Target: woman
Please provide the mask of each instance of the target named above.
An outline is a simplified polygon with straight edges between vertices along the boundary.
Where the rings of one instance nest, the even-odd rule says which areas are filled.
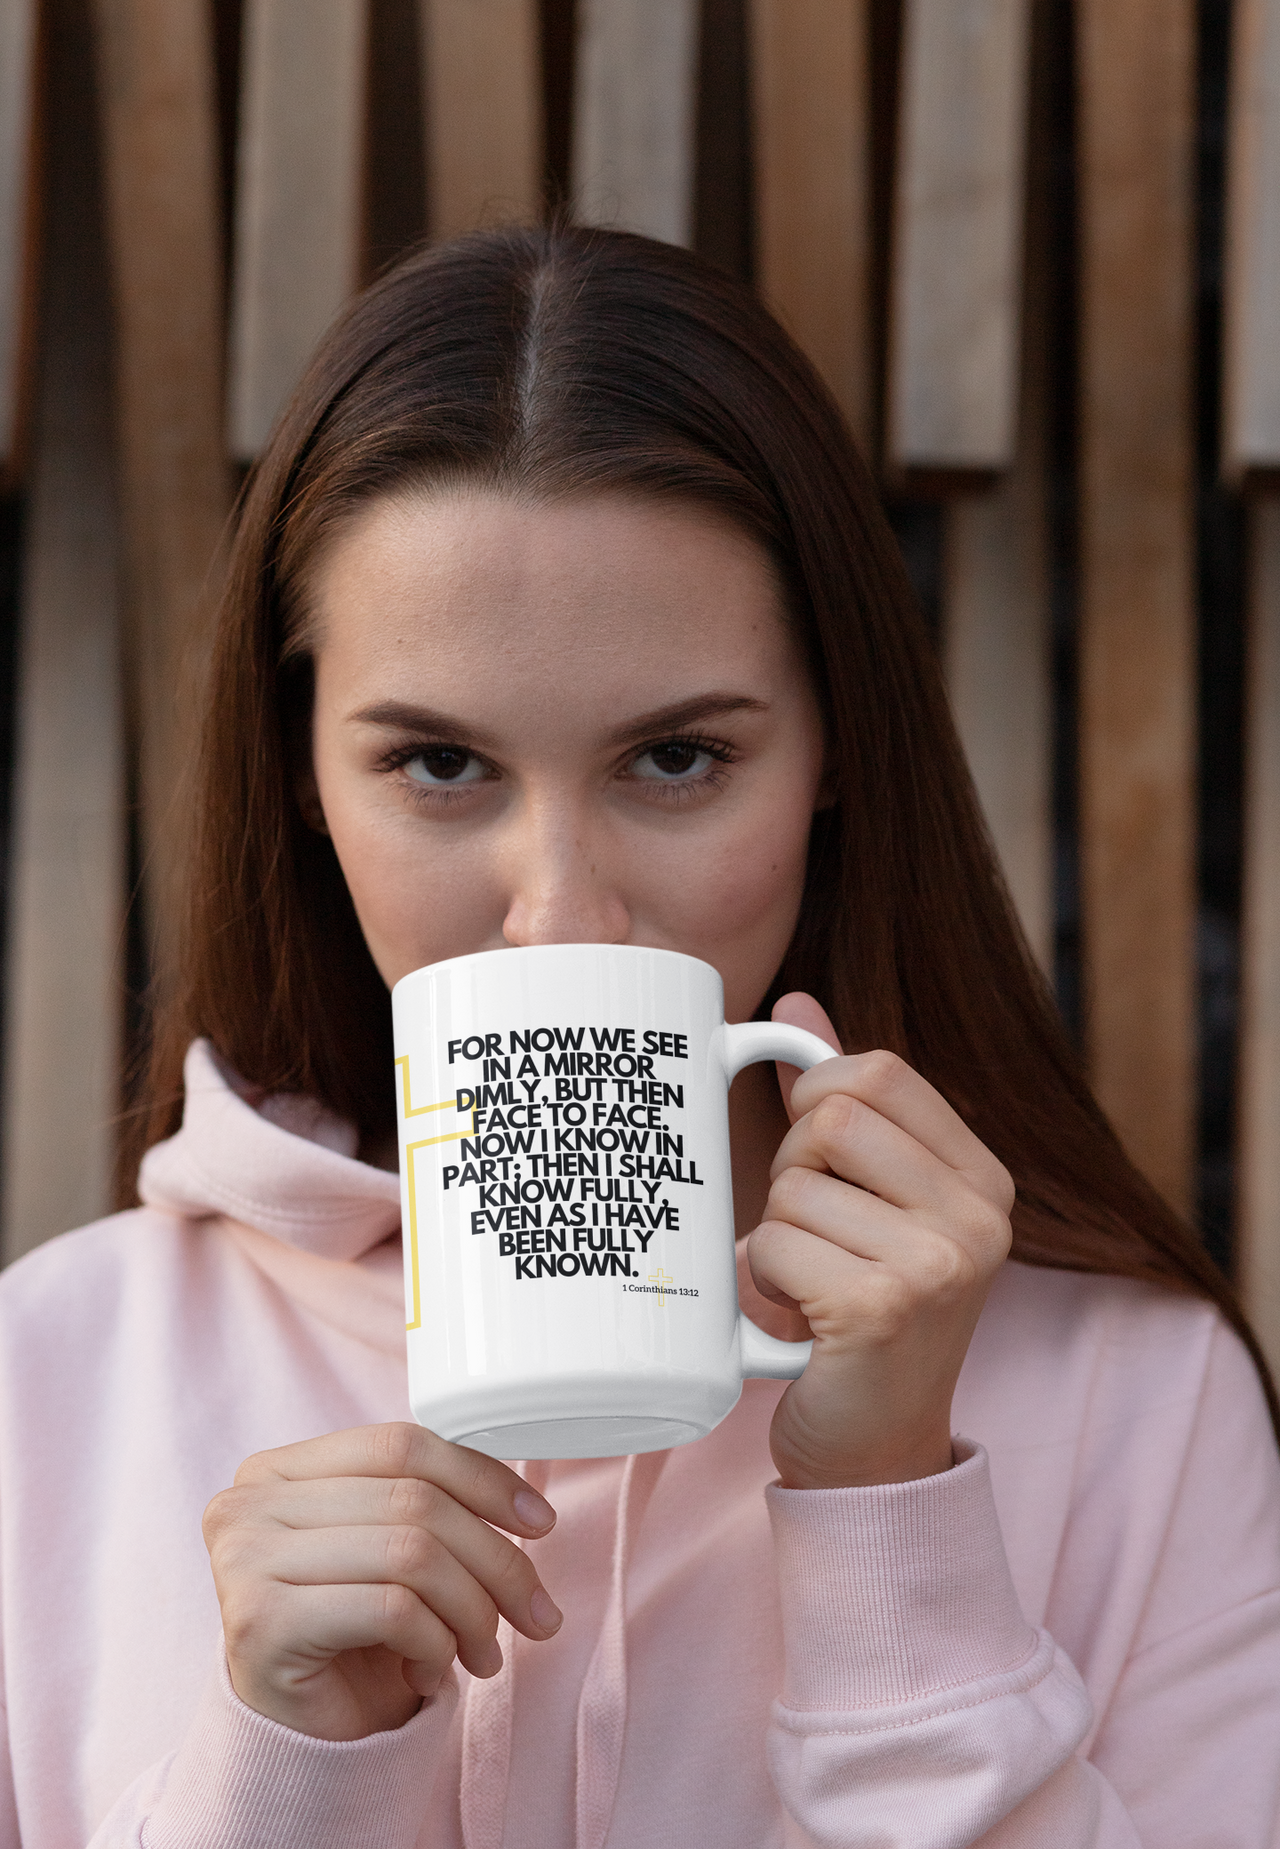
[[[1277,1827],[1280,1484],[1261,1361],[1227,1286],[1123,1154],[1088,1095],[999,887],[930,655],[870,483],[813,373],[748,293],[677,251],[620,235],[561,230],[477,237],[410,261],[365,295],[325,342],[245,496],[214,654],[181,989],[157,1029],[137,1208],[43,1248],[5,1276],[5,1636],[11,1778],[5,1845],[119,1848],[734,1844],[1267,1845]],[[724,975],[730,1020],[774,1009],[851,1051],[801,1077],[752,1069],[734,1086],[732,1122],[742,1301],[766,1328],[816,1341],[800,1382],[755,1382],[709,1439],[666,1455],[508,1468],[406,1425],[387,985],[420,964],[474,950],[559,940],[652,943],[704,957]]]

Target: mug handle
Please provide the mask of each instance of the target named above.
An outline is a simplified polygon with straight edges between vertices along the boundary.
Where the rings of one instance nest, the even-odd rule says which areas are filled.
[[[767,1060],[779,1060],[805,1070],[840,1054],[816,1035],[786,1023],[756,1022],[730,1025],[724,1028],[723,1052],[727,1076],[730,1082],[745,1066]],[[812,1353],[812,1341],[788,1342],[767,1334],[739,1311],[739,1324],[743,1378],[796,1379],[803,1371]]]

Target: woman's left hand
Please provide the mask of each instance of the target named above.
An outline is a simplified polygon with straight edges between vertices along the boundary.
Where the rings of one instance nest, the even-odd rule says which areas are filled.
[[[953,1464],[949,1416],[955,1384],[992,1278],[1009,1251],[1014,1187],[1007,1171],[927,1081],[891,1052],[875,1051],[827,1061],[796,1078],[788,1106],[793,1121],[771,1168],[772,1184],[764,1219],[748,1241],[752,1275],[763,1296],[801,1310],[813,1331],[813,1358],[781,1398],[771,1428],[771,1450],[784,1488],[850,1487],[906,1481],[942,1472]],[[773,1012],[837,1043],[831,1025],[812,997],[788,996]]]

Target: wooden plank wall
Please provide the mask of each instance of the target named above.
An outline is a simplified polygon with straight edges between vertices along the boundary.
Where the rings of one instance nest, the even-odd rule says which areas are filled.
[[[433,236],[445,237],[485,224],[538,218],[543,198],[543,117],[539,47],[539,15],[536,0],[490,0],[482,7],[470,0],[421,0],[424,54],[429,226]]]
[[[1038,231],[1033,263],[1024,251],[1032,15],[1030,0],[909,0],[903,16],[902,74],[890,297],[886,457],[891,479],[933,481],[951,492],[944,521],[943,651],[953,710],[1006,878],[1034,952],[1049,974],[1053,957],[1051,773],[1052,742],[1045,441],[1047,314],[1044,240]]]
[[[942,495],[942,647],[954,705],[986,812],[1032,944],[1047,969],[1053,957],[1049,544],[1050,402],[1067,349],[1055,339],[1046,250],[1057,235],[1043,181],[1043,86],[1030,47],[1069,0],[841,0],[724,0],[716,21],[740,20],[749,87],[751,172],[738,240],[761,291],[818,365],[893,493]],[[366,271],[368,96],[371,0],[245,0],[238,89],[238,123],[227,312],[211,0],[90,0],[105,169],[105,234],[113,300],[124,747],[100,713],[105,790],[93,942],[101,947],[119,913],[125,777],[135,789],[152,947],[162,967],[176,851],[165,822],[186,759],[180,690],[229,502],[230,462],[253,458],[319,331]],[[1134,1155],[1176,1204],[1192,1204],[1195,1141],[1194,872],[1193,156],[1196,10],[1191,0],[1072,0],[1075,40],[1080,829],[1086,1031],[1096,1088]],[[574,32],[547,0],[400,0],[420,39],[422,166],[414,178],[431,236],[542,211],[545,196],[567,191],[581,216],[689,244],[699,232],[696,160],[705,0],[576,0]],[[111,513],[68,529],[66,430],[105,411],[54,394],[50,374],[33,428],[17,887],[17,901],[9,982],[12,1021],[52,1021],[34,974],[31,923],[51,908],[58,810],[39,749],[79,696],[48,664],[98,651],[107,686],[117,611]],[[1252,628],[1241,1219],[1244,1278],[1280,1357],[1280,1075],[1276,692],[1280,551],[1275,505],[1260,499],[1250,516]],[[1280,484],[1280,344],[1271,337],[1280,268],[1280,0],[1236,0],[1223,455],[1228,478],[1258,494]],[[34,0],[0,0],[0,411],[37,376],[13,358],[33,275],[30,229],[42,173],[28,169]],[[103,442],[83,439],[84,507],[108,507]],[[51,291],[42,316],[60,352],[86,339]],[[13,1069],[36,1070],[12,1038],[5,1121],[17,1123]],[[64,631],[77,570],[85,629]],[[67,1209],[21,1210],[34,1228]]]
[[[106,178],[107,241],[113,289],[119,473],[124,542],[128,684],[137,766],[144,890],[152,955],[162,980],[167,965],[179,853],[177,800],[184,783],[194,716],[186,706],[200,615],[229,505],[230,482],[224,446],[224,313],[214,65],[209,13],[200,0],[94,0]]]
[[[1196,1035],[1194,933],[1195,620],[1192,384],[1195,72],[1194,0],[1079,0],[1077,7],[1077,183],[1079,203],[1080,749],[1084,965],[1090,1062],[1095,1091],[1136,1161],[1179,1209],[1194,1209]]]
[[[689,244],[693,225],[694,106],[698,12],[695,0],[579,0],[576,94],[573,139],[573,191],[577,213],[584,222],[615,225],[678,244]]]
[[[95,1218],[109,1209],[120,1086],[125,872],[124,744],[118,620],[118,561],[111,433],[110,326],[93,119],[91,48],[77,28],[84,14],[63,2],[48,6],[50,132],[45,170],[48,203],[38,382],[35,392],[22,615],[6,966],[4,1152],[0,1257],[6,1262],[52,1234]]]
[[[767,302],[820,370],[868,454],[874,446],[875,401],[871,305],[872,223],[870,123],[870,0],[849,0],[837,7],[824,0],[752,0],[749,11],[754,143],[756,282]]]
[[[258,456],[277,412],[291,390],[318,338],[357,285],[360,266],[366,22],[366,0],[248,0],[243,16],[243,59],[228,393],[228,425],[231,453],[244,462]]]

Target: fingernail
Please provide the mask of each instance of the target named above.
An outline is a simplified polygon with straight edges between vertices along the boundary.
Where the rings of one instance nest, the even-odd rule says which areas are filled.
[[[562,1621],[562,1615],[543,1588],[539,1586],[533,1590],[530,1601],[530,1611],[532,1619],[539,1628],[548,1633],[558,1629]]]
[[[514,1511],[523,1525],[540,1530],[548,1527],[555,1521],[555,1513],[551,1506],[532,1489],[522,1488],[516,1492],[513,1498]]]

